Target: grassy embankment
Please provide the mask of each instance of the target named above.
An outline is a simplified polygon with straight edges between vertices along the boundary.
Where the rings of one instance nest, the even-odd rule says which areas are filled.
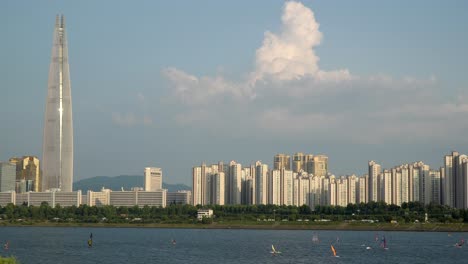
[[[15,259],[17,258],[11,257],[1,257],[0,255],[0,264],[19,264],[19,262]]]
[[[240,221],[223,221],[219,222],[214,222],[210,224],[194,223],[140,223],[136,222],[132,223],[80,223],[40,222],[16,223],[1,222],[0,226],[25,226],[58,227],[123,227],[127,228],[136,227],[159,228],[183,228],[206,229],[246,229],[287,230],[346,230],[369,231],[416,231],[449,232],[468,232],[468,224],[462,223],[398,223],[394,224],[388,223],[373,223],[351,222],[284,222],[280,221],[274,222]]]

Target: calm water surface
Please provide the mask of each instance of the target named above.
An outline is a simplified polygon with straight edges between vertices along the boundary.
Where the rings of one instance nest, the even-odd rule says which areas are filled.
[[[0,242],[10,241],[10,247],[7,251],[0,247],[0,255],[4,256],[15,255],[23,264],[34,263],[58,263],[75,264],[98,263],[103,264],[134,263],[295,263],[421,263],[468,263],[468,244],[459,249],[453,245],[461,239],[468,240],[468,233],[404,232],[341,231],[243,230],[164,229],[148,228],[77,228],[39,227],[0,227]],[[383,250],[375,240],[376,235],[386,237],[388,250]],[[87,240],[91,231],[93,235],[93,247],[88,249]],[[272,244],[282,253],[276,256],[270,254]],[[333,258],[330,248],[331,243],[335,247],[339,258]],[[315,233],[319,237],[320,243],[313,243],[312,238]],[[176,240],[175,246],[171,242],[172,238]],[[373,249],[367,250],[367,245]]]

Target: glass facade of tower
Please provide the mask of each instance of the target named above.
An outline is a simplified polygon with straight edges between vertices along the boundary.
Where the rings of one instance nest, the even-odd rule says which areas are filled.
[[[57,16],[54,33],[51,60],[49,72],[48,88],[45,115],[44,123],[43,146],[43,170],[42,191],[57,189],[68,192],[72,191],[73,173],[73,130],[72,107],[71,89],[69,72],[68,51],[67,41],[65,29],[65,20],[64,16]]]

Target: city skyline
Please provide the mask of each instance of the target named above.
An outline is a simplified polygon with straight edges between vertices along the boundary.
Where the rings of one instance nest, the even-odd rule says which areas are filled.
[[[368,161],[368,173],[361,175],[352,174],[342,175],[335,175],[328,170],[328,157],[321,155],[315,156],[311,154],[295,153],[292,157],[284,154],[277,154],[274,158],[274,166],[270,169],[259,161],[254,164],[243,166],[233,160],[226,164],[222,161],[209,165],[204,162],[199,166],[193,167],[192,177],[193,181],[192,194],[193,205],[234,205],[239,204],[246,205],[265,204],[302,206],[307,204],[313,211],[316,206],[338,205],[345,207],[349,204],[355,204],[373,202],[382,202],[399,206],[405,203],[418,201],[424,204],[444,205],[461,209],[468,209],[468,156],[453,150],[452,154],[444,155],[444,163],[437,167],[433,168],[421,161],[401,164],[388,168],[384,168],[374,160]],[[304,166],[297,166],[304,160],[308,160]],[[292,159],[294,168],[290,167]]]
[[[468,141],[464,133],[468,128],[467,81],[463,72],[468,65],[468,54],[463,50],[468,43],[468,34],[463,27],[468,21],[463,11],[468,4],[464,2],[412,1],[341,3],[326,1],[285,2],[281,1],[264,2],[237,1],[233,3],[164,3],[142,2],[137,4],[106,2],[93,3],[0,2],[0,28],[6,40],[4,49],[0,49],[0,86],[5,96],[0,96],[2,130],[0,160],[7,161],[10,157],[30,155],[42,158],[42,125],[44,118],[48,66],[50,61],[50,18],[61,12],[66,15],[73,83],[75,134],[75,180],[102,175],[108,176],[141,174],[141,168],[148,166],[162,167],[168,183],[190,183],[191,167],[204,161],[235,160],[244,165],[259,159],[271,166],[274,153],[322,153],[328,156],[330,169],[335,175],[364,174],[368,160],[376,160],[384,167],[420,159],[434,167],[444,162],[439,153],[468,152]]]

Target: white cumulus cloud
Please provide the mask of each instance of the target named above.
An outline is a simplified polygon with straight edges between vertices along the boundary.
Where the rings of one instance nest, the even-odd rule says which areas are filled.
[[[320,69],[319,58],[314,49],[322,42],[323,35],[312,10],[301,3],[289,0],[284,5],[279,32],[265,31],[263,43],[256,51],[253,69],[246,74],[247,78],[234,81],[227,80],[222,73],[211,76],[198,77],[173,67],[165,68],[162,73],[167,79],[178,104],[182,105],[174,116],[175,122],[180,125],[196,127],[211,131],[227,131],[232,134],[283,137],[309,137],[341,139],[362,142],[379,142],[387,140],[440,139],[445,137],[443,129],[456,123],[457,130],[466,131],[468,124],[463,117],[468,111],[466,96],[460,96],[455,103],[444,97],[436,77],[431,75],[427,78],[417,78],[410,76],[399,78],[386,74],[378,74],[370,76],[355,76],[347,69]]]

